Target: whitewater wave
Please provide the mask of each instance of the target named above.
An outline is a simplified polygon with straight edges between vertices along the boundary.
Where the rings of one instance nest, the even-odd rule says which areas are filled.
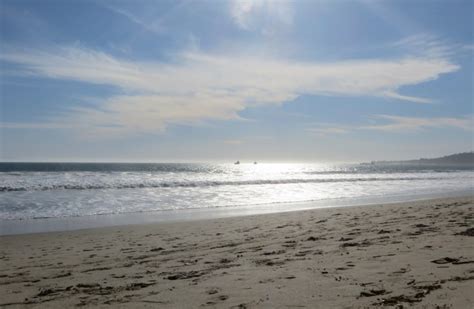
[[[0,192],[29,191],[69,190],[91,190],[114,189],[129,189],[152,188],[174,188],[228,186],[263,185],[293,184],[316,183],[361,182],[394,181],[427,180],[431,180],[442,179],[437,177],[366,177],[362,178],[348,178],[326,179],[282,179],[278,180],[272,179],[237,181],[178,181],[156,182],[130,183],[96,184],[56,184],[36,186],[0,186]]]

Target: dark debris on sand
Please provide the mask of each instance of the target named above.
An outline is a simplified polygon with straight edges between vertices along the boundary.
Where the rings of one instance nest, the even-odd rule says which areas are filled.
[[[467,236],[474,236],[474,228],[469,228],[464,231],[459,233],[454,234],[456,235]]]
[[[375,296],[387,294],[392,292],[387,291],[384,289],[372,289],[368,291],[364,291],[360,292],[360,296],[358,297],[370,297]]]
[[[474,263],[474,261],[472,260],[466,260],[461,257],[459,258],[455,258],[446,257],[431,261],[432,263],[439,264],[451,264],[455,265],[466,264]]]

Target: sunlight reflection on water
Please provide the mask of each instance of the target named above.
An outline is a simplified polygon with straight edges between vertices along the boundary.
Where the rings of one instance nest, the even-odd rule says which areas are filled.
[[[184,209],[240,206],[250,207],[265,204],[289,203],[341,198],[354,198],[417,194],[433,192],[444,192],[473,189],[474,175],[472,170],[455,170],[449,167],[440,168],[388,166],[376,167],[368,165],[288,164],[144,164],[140,165],[126,164],[87,164],[71,166],[63,164],[59,167],[54,165],[38,166],[24,170],[0,171],[0,219],[20,219],[44,217],[64,217]]]

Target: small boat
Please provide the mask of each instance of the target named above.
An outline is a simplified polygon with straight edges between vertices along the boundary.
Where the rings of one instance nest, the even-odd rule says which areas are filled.
[[[233,164],[238,165],[240,164],[240,161],[237,161]]]

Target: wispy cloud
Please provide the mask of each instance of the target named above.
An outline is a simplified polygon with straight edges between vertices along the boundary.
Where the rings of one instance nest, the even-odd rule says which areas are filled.
[[[421,56],[434,58],[447,57],[451,56],[459,51],[462,47],[462,45],[456,44],[451,43],[436,36],[432,34],[426,33],[420,33],[402,39],[390,45],[399,48],[404,49],[412,54],[417,54]]]
[[[464,45],[463,47],[465,50],[474,51],[474,44],[466,44],[468,45]]]
[[[243,140],[233,139],[231,140],[223,140],[223,143],[230,145],[240,145],[244,143],[244,141]]]
[[[73,128],[74,124],[68,124],[64,123],[62,124],[58,122],[32,123],[26,123],[6,122],[0,122],[0,128],[11,129],[69,129]]]
[[[109,97],[92,107],[74,107],[59,118],[54,118],[52,122],[68,123],[109,133],[126,134],[162,132],[171,124],[190,125],[200,124],[208,120],[240,120],[239,112],[249,107],[265,104],[278,104],[291,101],[302,95],[361,96],[373,96],[420,103],[430,103],[430,99],[402,95],[398,91],[402,86],[413,85],[436,79],[442,74],[458,71],[458,66],[445,57],[406,57],[399,59],[372,59],[324,63],[290,61],[278,59],[231,55],[217,55],[194,52],[180,54],[170,63],[135,61],[120,59],[99,51],[75,47],[65,47],[50,51],[6,51],[0,55],[0,60],[21,65],[23,74],[57,79],[74,80],[92,84],[115,86],[121,94]]]
[[[349,126],[329,124],[317,124],[316,126],[308,128],[306,131],[310,133],[318,136],[322,136],[338,134],[344,134],[348,133],[352,130],[355,129]]]
[[[430,104],[434,102],[435,102],[435,100],[427,98],[416,97],[412,96],[403,95],[396,92],[390,91],[388,91],[383,94],[387,97],[400,100],[408,101],[416,103],[425,104]]]
[[[407,131],[412,132],[412,131],[430,128],[453,128],[470,131],[474,130],[474,120],[473,116],[463,117],[437,117],[429,118],[407,117],[388,115],[379,115],[376,117],[387,121],[389,123],[366,126],[361,126],[360,129],[364,129],[384,131]]]
[[[314,125],[307,129],[307,132],[312,133],[319,136],[323,136],[337,134],[344,134],[361,130],[371,130],[389,132],[404,132],[408,133],[433,128],[450,128],[473,132],[474,130],[474,116],[472,115],[461,117],[433,117],[429,118],[396,116],[394,115],[377,115],[372,118],[378,123],[369,125],[351,125],[351,126],[334,123],[326,123]]]
[[[166,29],[162,24],[161,20],[160,19],[156,19],[151,22],[148,22],[140,18],[129,11],[118,7],[112,6],[106,6],[106,8],[113,12],[126,18],[133,23],[134,23],[146,30],[153,33],[159,34],[163,33]]]
[[[232,0],[230,8],[230,13],[233,20],[238,27],[245,30],[257,30],[264,34],[271,34],[273,28],[280,25],[285,27],[290,26],[293,22],[294,13],[291,2],[283,0],[279,1],[271,0]]]

